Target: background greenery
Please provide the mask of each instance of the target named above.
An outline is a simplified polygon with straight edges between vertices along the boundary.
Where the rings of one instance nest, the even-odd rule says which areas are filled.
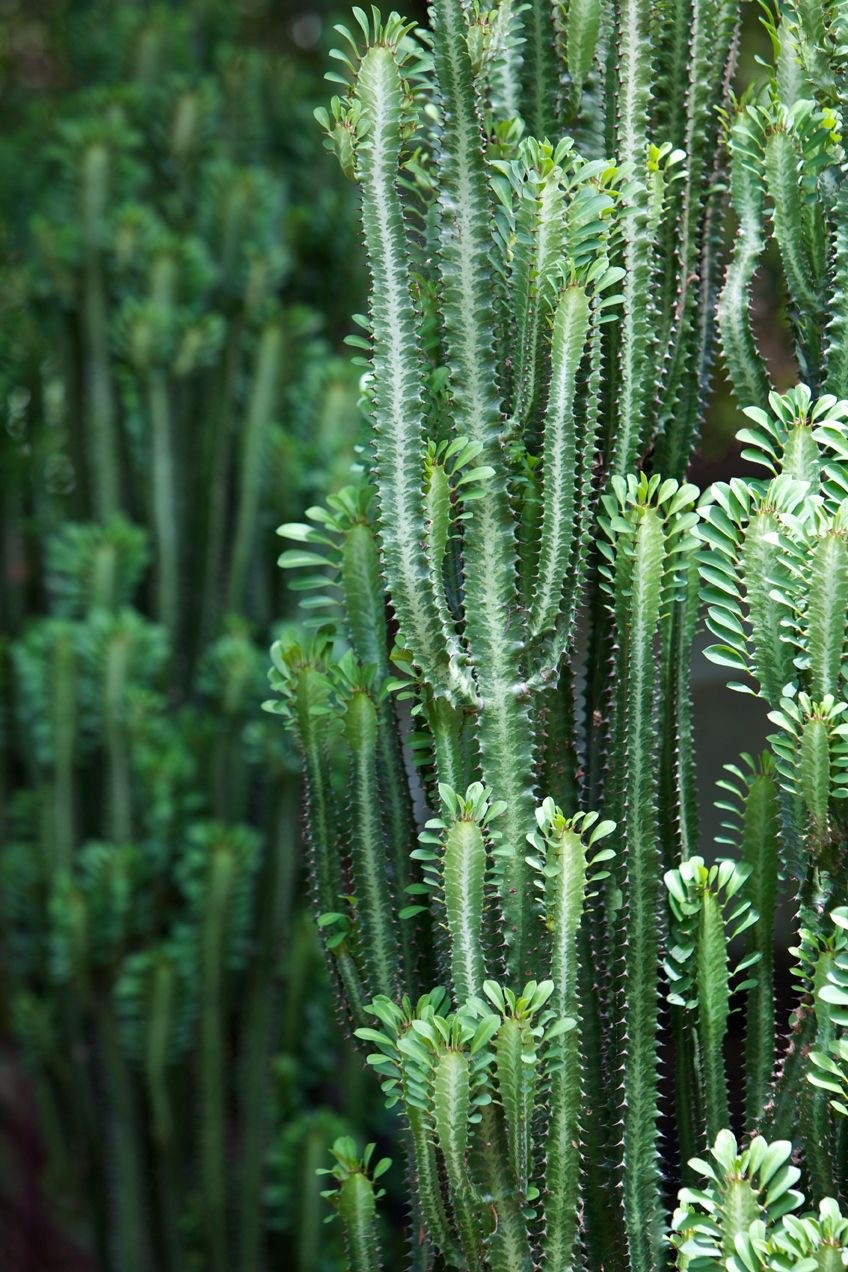
[[[253,4],[73,4],[1,6],[0,224],[6,265],[0,315],[2,637],[2,1054],[4,1267],[262,1268],[267,1250],[305,1267],[334,1266],[334,1240],[323,1240],[315,1166],[352,1106],[362,1118],[361,1076],[336,1044],[310,923],[301,912],[296,766],[279,729],[260,715],[269,641],[290,608],[276,569],[274,527],[347,473],[358,425],[356,376],[340,346],[363,289],[355,214],[345,182],[318,160],[310,111],[323,95],[322,15]]]

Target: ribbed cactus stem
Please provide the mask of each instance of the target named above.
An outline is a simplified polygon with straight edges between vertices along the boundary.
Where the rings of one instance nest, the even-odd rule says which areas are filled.
[[[606,55],[617,59],[620,79],[615,112],[616,143],[614,150],[627,175],[623,222],[624,305],[619,347],[621,387],[617,396],[615,436],[610,439],[612,472],[625,474],[635,466],[649,431],[645,413],[648,386],[652,379],[648,369],[652,338],[648,318],[653,247],[648,225],[648,192],[644,173],[648,143],[648,110],[652,80],[650,27],[652,6],[644,0],[618,0],[614,5],[617,41],[611,41]]]
[[[736,1250],[736,1237],[748,1233],[751,1223],[760,1216],[760,1206],[754,1189],[749,1181],[743,1178],[729,1182],[724,1198],[722,1232],[722,1253],[726,1259],[733,1257]]]
[[[780,248],[782,262],[790,293],[801,317],[799,328],[801,336],[799,352],[802,358],[805,377],[812,383],[821,358],[822,308],[820,263],[811,252],[798,189],[799,149],[796,139],[789,131],[779,127],[769,132],[765,142],[764,172],[772,209],[774,234]]]
[[[417,1193],[422,1215],[430,1238],[440,1252],[454,1264],[460,1257],[445,1209],[435,1150],[428,1120],[422,1111],[411,1105],[407,1105],[406,1114],[409,1125]]]
[[[699,1037],[702,1043],[700,1057],[704,1078],[707,1136],[712,1141],[721,1129],[727,1126],[730,1119],[723,1049],[729,1014],[728,994],[721,987],[727,983],[728,971],[727,939],[718,898],[714,892],[707,890],[703,894],[700,918],[699,951],[698,1015]]]
[[[551,1078],[549,1126],[545,1150],[545,1208],[544,1267],[552,1272],[567,1272],[573,1265],[579,1228],[581,1079],[581,1031],[578,1023],[558,1041],[562,1051]],[[546,863],[551,872],[547,887],[550,898],[547,911],[552,934],[551,978],[555,986],[552,1001],[558,1015],[579,1022],[579,957],[578,934],[583,914],[587,872],[586,850],[581,834],[564,826],[551,840]]]
[[[524,54],[526,73],[524,80],[524,91],[521,108],[531,134],[539,138],[558,136],[560,90],[553,20],[554,7],[536,0],[527,7],[523,20],[526,44]]]
[[[227,914],[231,903],[235,869],[235,858],[226,845],[213,847],[208,865],[208,883],[203,910],[201,937],[200,1086],[203,1119],[201,1130],[201,1172],[204,1246],[210,1272],[226,1272],[229,1267],[226,1178],[227,1156],[225,1129],[225,1112],[224,1021],[224,967]]]
[[[780,523],[773,511],[767,507],[750,521],[745,534],[741,557],[742,570],[747,586],[747,600],[753,632],[754,664],[767,701],[775,706],[779,702],[784,688],[792,679],[792,653],[783,640],[783,609],[773,596],[775,567],[779,562],[773,539]]]
[[[173,1021],[175,988],[174,970],[169,960],[163,958],[155,967],[152,976],[150,1012],[150,1025],[147,1033],[144,1060],[145,1071],[153,1116],[153,1134],[158,1143],[165,1144],[170,1141],[173,1133],[173,1119],[170,1099],[167,1087],[166,1068]]]
[[[173,965],[169,959],[161,959],[153,969],[150,993],[150,1021],[145,1042],[144,1068],[153,1121],[152,1131],[157,1151],[156,1179],[158,1194],[159,1225],[165,1267],[163,1272],[178,1272],[184,1257],[179,1219],[179,1198],[175,1194],[179,1188],[178,1154],[170,1092],[168,1088],[167,1067],[174,1024],[176,985]]]
[[[242,1020],[242,1051],[238,1088],[239,1107],[242,1130],[237,1218],[237,1266],[254,1268],[261,1272],[264,1266],[262,1186],[266,1162],[268,1131],[266,1108],[271,1053],[275,1038],[275,1004],[268,989],[275,975],[279,949],[285,947],[290,929],[294,885],[301,867],[300,854],[292,851],[297,839],[293,782],[284,779],[280,784],[275,819],[275,832],[268,837],[259,885],[258,950],[252,962],[247,998]]]
[[[695,748],[691,678],[692,651],[699,612],[698,568],[693,554],[681,591],[664,617],[662,635],[661,720],[659,804],[664,866],[668,868],[688,859],[698,848],[699,835]]]
[[[531,1260],[526,1221],[522,1212],[522,1199],[518,1192],[510,1163],[503,1119],[493,1105],[486,1105],[480,1111],[481,1120],[477,1131],[476,1176],[480,1181],[482,1194],[494,1210],[491,1229],[486,1239],[486,1259],[493,1272],[530,1272]]]
[[[628,580],[621,587],[628,629],[619,628],[619,639],[624,641],[624,713],[620,737],[626,748],[624,840],[626,847],[624,990],[627,1006],[624,1047],[624,1104],[623,1111],[624,1205],[629,1250],[634,1272],[649,1272],[658,1266],[661,1225],[658,1146],[659,1081],[658,1040],[659,1014],[659,889],[660,861],[656,812],[656,785],[654,709],[657,669],[652,647],[660,616],[664,547],[661,521],[652,508],[640,515],[634,532],[633,555]]]
[[[60,635],[53,648],[55,694],[53,698],[53,744],[55,751],[53,793],[53,824],[52,828],[53,870],[57,873],[70,871],[75,840],[74,775],[74,762],[77,727],[77,658],[73,633],[66,629]]]
[[[118,584],[118,558],[112,544],[107,542],[98,546],[95,552],[91,575],[91,603],[89,607],[93,610],[99,608],[114,611]]]
[[[799,779],[800,790],[810,822],[810,833],[816,846],[822,846],[828,835],[828,815],[831,785],[829,728],[823,719],[815,715],[803,722],[799,751]]]
[[[734,153],[731,176],[731,203],[739,222],[734,250],[717,307],[717,318],[723,352],[735,391],[743,404],[765,407],[768,399],[769,383],[756,343],[751,318],[751,301],[750,288],[764,244],[763,224],[764,194],[762,177],[742,156],[745,118],[741,117],[730,131],[731,147],[739,146],[739,157]]]
[[[108,1086],[107,1105],[107,1121],[104,1130],[111,1160],[111,1167],[109,1184],[117,1213],[116,1222],[111,1226],[113,1267],[129,1272],[145,1272],[150,1265],[150,1244],[141,1153],[143,1141],[134,1088],[126,1061],[121,1051],[115,1019],[108,1006],[101,1004],[97,1008],[99,1042]]]
[[[374,668],[376,683],[382,683],[390,674],[387,627],[378,545],[373,525],[363,521],[352,524],[345,534],[342,550],[341,581],[350,624],[352,646],[361,664]],[[412,880],[410,858],[415,834],[409,788],[405,777],[404,762],[395,707],[391,698],[386,694],[376,703],[378,722],[376,746],[379,786],[386,826],[386,836],[393,867],[396,895],[402,896]],[[407,925],[403,925],[400,934],[405,968],[413,966],[412,935]]]
[[[529,1138],[534,1107],[534,1091],[537,1081],[536,1069],[522,1058],[529,1049],[527,1036],[521,1022],[508,1016],[500,1026],[495,1043],[495,1068],[501,1106],[504,1113],[508,1151],[511,1168],[520,1196],[527,1196],[530,1150]]]
[[[154,20],[146,25],[139,34],[135,44],[130,72],[137,82],[151,88],[157,83],[162,71],[164,33],[161,23]]]
[[[763,1120],[769,1137],[788,1136],[795,1133],[797,1125],[798,1106],[806,1081],[804,1058],[815,1043],[815,1017],[810,1009],[798,1012],[790,1036],[773,1082],[773,1095]]]
[[[324,1131],[320,1125],[315,1125],[307,1131],[298,1166],[297,1179],[300,1185],[296,1235],[296,1265],[299,1269],[315,1266],[318,1261],[326,1232],[324,1221],[326,1217],[320,1195],[320,1184],[316,1174],[324,1160],[327,1146]]]
[[[846,355],[846,306],[848,302],[848,278],[845,273],[848,268],[848,193],[842,185],[836,199],[833,238],[832,261],[833,275],[831,293],[832,300],[830,321],[827,328],[825,389],[839,399],[845,399],[848,394],[848,359]]]
[[[384,589],[382,579],[378,543],[373,525],[366,521],[355,522],[346,532],[342,549],[341,578],[353,649],[359,660],[366,665],[374,665],[381,680],[389,671]]]
[[[373,700],[365,690],[355,690],[349,701],[345,718],[346,734],[351,754],[352,795],[351,842],[352,868],[369,992],[394,997],[400,970],[400,952],[395,915],[392,908],[393,890],[385,869],[385,849],[377,775],[377,712]]]
[[[237,505],[227,600],[227,608],[236,613],[244,604],[247,575],[255,540],[261,485],[263,452],[275,411],[284,344],[284,334],[280,321],[272,320],[263,329],[259,337],[250,395],[242,437]]]
[[[203,528],[204,547],[202,573],[203,581],[203,605],[200,628],[200,640],[206,642],[217,634],[226,588],[222,562],[227,516],[228,469],[231,455],[235,411],[243,360],[244,318],[237,312],[230,321],[222,359],[220,376],[211,388],[208,405],[209,423],[206,451],[200,475],[203,492],[202,506],[206,511]]]
[[[661,303],[659,348],[669,350],[656,470],[682,479],[697,434],[714,358],[715,325],[713,312],[721,265],[720,249],[724,212],[723,190],[718,190],[716,149],[719,121],[714,102],[734,70],[739,22],[739,6],[736,0],[710,0],[706,3],[678,4],[662,21],[663,28],[673,22],[675,58],[662,97],[667,100],[672,141],[685,153],[684,171],[666,195],[675,214],[665,216],[666,243],[660,251],[673,250],[678,262],[677,270],[664,274],[667,285]],[[686,91],[682,103],[675,99],[682,87]]]
[[[480,446],[479,460],[499,473],[503,465],[500,438],[502,423],[494,354],[494,311],[490,273],[492,206],[481,145],[481,128],[466,40],[466,19],[460,0],[436,0],[433,6],[436,70],[444,105],[440,285],[451,376],[450,384],[458,431]],[[481,703],[478,732],[483,780],[507,805],[501,895],[510,970],[518,981],[529,975],[529,910],[523,842],[532,818],[533,732],[528,703],[522,699],[518,632],[514,630],[516,595],[514,526],[505,482],[495,481],[475,506],[464,533],[464,561],[466,634]]]
[[[126,685],[132,672],[130,662],[132,650],[130,642],[119,629],[108,640],[104,673],[103,700],[104,728],[108,769],[107,822],[111,839],[116,844],[125,844],[132,839],[132,805],[129,744],[126,731],[125,708]]]
[[[779,800],[776,780],[773,771],[760,771],[752,777],[745,804],[743,828],[743,858],[751,868],[749,887],[753,905],[759,915],[759,922],[751,927],[748,934],[748,952],[758,954],[755,985],[749,992],[746,1020],[746,1117],[749,1125],[756,1126],[761,1119],[766,1104],[768,1086],[774,1069],[775,1043],[774,970],[774,931],[777,893]]]
[[[603,17],[603,7],[594,0],[571,0],[565,25],[566,63],[571,84],[572,105],[575,109],[579,108],[583,87],[592,70]]]
[[[409,648],[418,666],[438,684],[450,673],[438,634],[438,621],[427,584],[428,568],[423,548],[423,508],[421,482],[424,446],[419,319],[409,288],[409,247],[397,185],[397,167],[400,151],[404,88],[393,50],[378,45],[368,50],[360,64],[357,85],[362,100],[373,114],[374,126],[358,160],[363,192],[363,225],[372,281],[371,319],[375,343],[375,449],[381,524],[388,529],[382,539],[383,562],[402,642]]]
[[[433,1119],[436,1136],[443,1156],[453,1210],[468,1272],[482,1272],[481,1229],[479,1213],[467,1167],[468,1131],[468,1118],[470,1111],[470,1080],[467,1054],[448,1049],[437,1058],[433,1082]]]
[[[349,1268],[351,1272],[379,1272],[383,1265],[379,1240],[377,1233],[377,1219],[373,1185],[366,1175],[354,1171],[341,1183],[336,1204],[344,1226]]]
[[[821,1272],[840,1272],[844,1265],[843,1254],[835,1240],[824,1245],[818,1255],[818,1267]]]
[[[838,1188],[838,1175],[834,1160],[834,1121],[829,1104],[829,1092],[806,1082],[801,1095],[798,1120],[805,1160],[815,1197],[834,1196]],[[815,1047],[818,1052],[827,1053],[837,1033],[828,1004],[821,997],[821,991],[827,984],[835,961],[834,950],[824,947],[816,961],[810,986],[816,1009]]]
[[[473,820],[456,820],[445,835],[442,865],[442,874],[446,915],[451,944],[451,974],[456,1002],[461,1003],[474,995],[480,995],[485,974],[481,936],[483,928],[483,900],[486,863],[486,848],[480,826]]]
[[[472,776],[466,749],[463,745],[463,714],[443,698],[437,698],[425,703],[427,723],[432,739],[436,770],[441,781],[458,791],[466,789]]]
[[[307,663],[297,670],[294,683],[293,706],[298,736],[304,757],[310,813],[309,822],[309,838],[313,856],[312,884],[319,913],[334,911],[342,889],[341,871],[336,851],[336,818],[327,757],[328,739],[325,708],[329,691],[326,679],[318,668]]]
[[[109,150],[103,143],[93,143],[84,152],[81,179],[82,218],[85,248],[83,312],[83,330],[86,349],[85,368],[85,389],[89,423],[91,454],[90,482],[94,507],[100,520],[105,522],[119,510],[121,490],[118,440],[110,352],[109,313],[103,257],[105,222],[108,212],[110,169],[113,161]]]
[[[545,422],[543,455],[545,492],[543,508],[537,587],[530,619],[531,633],[536,634],[554,626],[560,614],[564,584],[573,562],[576,538],[580,528],[574,504],[579,490],[574,479],[578,465],[578,422],[576,415],[577,378],[582,362],[590,322],[590,302],[585,290],[577,285],[564,289],[555,314],[552,335],[552,354],[555,376],[550,386]]]
[[[176,525],[177,491],[173,466],[174,452],[171,424],[170,396],[167,375],[162,369],[153,369],[148,376],[148,395],[152,433],[154,523],[156,527],[157,553],[156,573],[157,615],[173,637],[176,633],[179,609],[178,543]]]
[[[156,614],[172,637],[176,638],[179,616],[179,486],[175,469],[175,447],[172,430],[171,392],[167,370],[154,362],[148,373],[148,396],[151,426],[153,519],[156,547]],[[173,321],[174,293],[176,281],[176,264],[171,253],[161,253],[155,261],[151,272],[150,299],[165,320]]]
[[[809,566],[810,573],[808,609],[811,695],[815,701],[821,701],[827,694],[842,697],[842,672],[846,643],[843,617],[848,607],[848,546],[842,532],[831,532],[820,536],[814,543]]]

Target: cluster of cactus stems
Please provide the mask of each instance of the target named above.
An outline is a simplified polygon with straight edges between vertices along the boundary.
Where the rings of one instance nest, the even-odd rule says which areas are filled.
[[[271,683],[304,755],[314,906],[345,1014],[399,1119],[410,1212],[409,1266],[481,1269],[835,1269],[845,1266],[848,1247],[848,919],[845,865],[848,781],[848,410],[844,334],[846,212],[841,139],[848,5],[786,4],[772,22],[774,77],[737,103],[729,96],[739,12],[735,2],[513,4],[431,0],[429,29],[357,9],[338,56],[340,93],[318,117],[346,173],[358,183],[372,294],[361,340],[374,450],[371,474],[282,530],[314,633],[274,647]],[[700,855],[689,678],[693,640],[701,615],[715,639],[706,654],[765,704],[773,730],[763,755],[735,757],[720,788],[724,833]],[[729,372],[750,424],[738,435],[757,474],[699,491],[684,480],[713,366],[716,309]],[[784,266],[801,383],[782,396],[771,390],[750,319],[749,287],[770,231]],[[338,1141],[331,1198],[345,1225],[352,1269],[382,1267],[370,1158]],[[776,1002],[774,956],[779,906],[796,912],[793,1002]],[[739,234],[722,284],[723,163],[728,163]],[[744,1020],[743,1083],[730,1092],[727,1042],[732,1010]]]
[[[299,71],[240,42],[227,6],[105,6],[78,15],[67,34],[74,69],[89,86],[66,94],[49,120],[34,106],[10,146],[38,156],[38,180],[4,211],[4,233],[13,251],[2,314],[3,488],[3,750],[0,835],[3,1034],[10,1026],[31,1066],[52,1199],[72,1232],[95,1247],[99,1268],[135,1272],[264,1268],[268,1139],[306,1102],[317,1072],[295,1069],[305,1025],[278,1010],[284,956],[293,980],[312,980],[309,953],[299,954],[296,762],[278,729],[260,715],[270,615],[278,611],[280,580],[256,542],[272,533],[282,499],[296,514],[335,461],[344,472],[356,410],[356,375],[330,352],[321,314],[298,298],[296,204],[306,182],[289,142],[310,123]],[[275,1050],[288,1051],[294,1073],[284,1097],[270,1070]],[[340,214],[342,181],[311,209],[318,220]]]

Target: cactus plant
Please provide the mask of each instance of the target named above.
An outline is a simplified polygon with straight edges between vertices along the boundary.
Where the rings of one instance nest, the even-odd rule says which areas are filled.
[[[716,109],[725,102],[738,16],[735,4],[511,6],[432,0],[429,29],[357,8],[332,75],[341,91],[318,115],[328,147],[359,186],[371,286],[364,393],[372,421],[372,473],[280,533],[297,544],[280,557],[309,594],[311,637],[273,647],[270,707],[293,727],[304,755],[314,899],[327,960],[347,1018],[398,1120],[413,1226],[412,1265],[469,1269],[731,1267],[844,1266],[844,974],[841,936],[845,895],[845,612],[842,564],[847,402],[815,375],[823,312],[796,296],[805,383],[784,394],[753,392],[768,373],[747,367],[737,380],[753,425],[739,436],[761,473],[699,491],[684,478],[710,377],[722,207]],[[763,702],[774,727],[764,758],[732,763],[721,789],[723,857],[709,865],[699,850],[689,671],[700,606],[716,641],[706,653]],[[797,108],[814,167],[804,171],[764,127],[784,207],[772,222],[792,280],[830,296],[821,240],[829,222],[815,206],[826,147],[839,145],[835,120]],[[737,309],[765,231],[734,148],[733,200],[742,222],[720,309],[730,370],[751,343]],[[775,912],[787,901],[799,911],[798,994],[790,1017],[774,1005]],[[733,1135],[743,1109],[729,1088],[725,1042],[732,1010],[746,1014],[744,1146]],[[346,810],[333,783],[336,762],[347,763]],[[803,78],[789,55],[779,64],[791,86]],[[815,16],[798,4],[796,25]]]

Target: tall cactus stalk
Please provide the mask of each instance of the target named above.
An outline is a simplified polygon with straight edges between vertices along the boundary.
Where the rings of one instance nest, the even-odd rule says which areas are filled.
[[[81,196],[85,244],[84,323],[86,346],[86,387],[85,400],[90,420],[92,484],[99,518],[107,520],[118,510],[120,499],[120,471],[109,343],[109,318],[104,272],[103,245],[109,189],[110,150],[102,141],[93,140],[84,153]]]
[[[742,123],[731,124],[732,200],[741,222],[719,314],[728,361],[754,399],[740,438],[767,476],[718,484],[702,495],[683,479],[709,387],[723,207],[718,122],[733,64],[739,12],[733,3],[482,6],[432,0],[429,31],[358,9],[332,78],[344,88],[317,117],[346,174],[358,183],[371,285],[364,398],[372,420],[372,475],[280,532],[295,543],[280,563],[299,570],[320,630],[309,646],[275,646],[271,683],[303,749],[319,928],[348,1019],[402,1124],[424,1265],[465,1269],[619,1269],[795,1267],[795,1251],[823,1251],[845,1225],[834,1196],[848,1185],[834,1119],[847,1111],[848,961],[823,912],[845,897],[843,797],[848,789],[845,619],[848,404],[805,387],[763,396],[744,299],[764,233],[761,197],[735,150]],[[821,359],[828,273],[816,182],[798,163],[808,141],[816,158],[840,143],[830,116],[776,106],[741,105],[767,147],[761,166],[796,311],[803,369]],[[767,704],[775,731],[763,759],[730,766],[721,859],[705,862],[698,834],[689,669],[700,603],[716,642],[706,652]],[[778,904],[794,897],[805,924],[803,991],[793,1021],[807,1047],[781,1066],[773,952]],[[725,1054],[733,1011],[746,1010],[744,1125],[751,1133],[795,1100],[804,1113],[796,1147],[756,1137],[740,1150],[730,1126],[743,1114]],[[348,1223],[374,1223],[367,1169],[349,1145],[332,1200]],[[329,756],[341,734],[351,755],[349,816],[332,800]],[[401,793],[420,825],[420,847],[403,851],[386,811]],[[693,1153],[690,1168],[708,1178],[669,1214],[668,1189]],[[373,562],[354,579],[349,568],[360,541],[378,547],[383,587]],[[799,1218],[801,1174],[822,1207]],[[390,736],[405,765],[379,763]],[[362,1258],[351,1229],[350,1267]],[[409,937],[425,958],[405,957]]]

